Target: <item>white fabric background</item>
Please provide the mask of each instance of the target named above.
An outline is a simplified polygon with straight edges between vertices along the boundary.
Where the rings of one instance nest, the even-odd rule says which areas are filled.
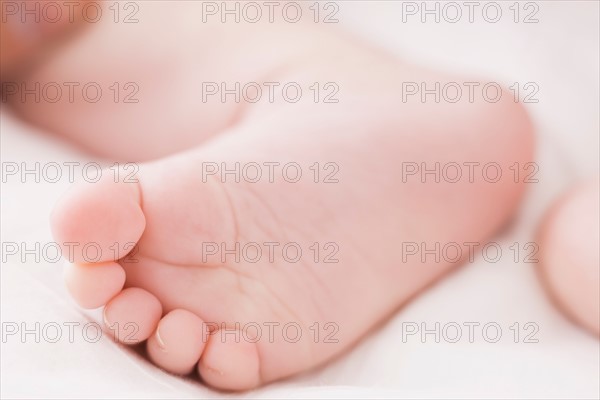
[[[566,321],[546,299],[531,264],[515,263],[505,256],[500,263],[492,264],[480,259],[456,272],[412,303],[350,353],[323,369],[240,397],[328,397],[479,398],[599,398],[600,342]],[[401,2],[339,2],[342,25],[400,56],[437,67],[472,73],[505,83],[534,81],[540,86],[539,103],[528,105],[538,130],[539,184],[532,184],[516,222],[496,240],[506,248],[513,242],[529,242],[542,214],[559,193],[578,180],[598,173],[599,147],[599,10],[597,1],[540,1],[539,24],[514,24],[509,17],[494,25],[482,22],[450,24],[401,22]],[[74,344],[64,337],[56,343],[35,343],[31,334],[25,344],[14,336],[5,338],[1,350],[1,397],[88,398],[208,398],[222,396],[199,385],[166,374],[105,338],[94,344],[83,341],[81,326],[75,330]],[[20,262],[13,257],[1,266],[1,321],[22,323],[71,322],[87,323],[88,316],[73,306],[62,287],[60,263]],[[68,183],[19,183],[12,179],[1,187],[2,242],[49,243],[48,215],[58,196],[68,187]],[[89,157],[15,119],[4,110],[0,116],[2,162],[89,161]],[[454,343],[412,340],[401,342],[402,322],[427,322],[498,322],[504,330],[504,338],[494,345],[476,337],[474,344],[464,340]],[[508,327],[515,322],[539,324],[538,344],[512,343]]]

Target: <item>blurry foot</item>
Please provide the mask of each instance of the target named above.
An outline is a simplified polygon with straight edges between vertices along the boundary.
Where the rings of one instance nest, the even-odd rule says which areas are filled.
[[[600,213],[599,209],[600,193],[598,178],[579,186],[567,193],[556,203],[545,218],[539,234],[540,258],[540,275],[550,296],[570,318],[590,331],[595,335],[600,337],[600,256],[598,252],[598,244],[600,240]]]

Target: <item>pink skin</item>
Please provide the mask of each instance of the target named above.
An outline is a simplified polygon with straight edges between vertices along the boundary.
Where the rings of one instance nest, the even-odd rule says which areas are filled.
[[[520,108],[511,102],[479,110],[487,115],[438,111],[448,117],[447,124],[429,124],[404,116],[376,126],[359,122],[365,116],[316,115],[310,120],[301,119],[289,125],[295,114],[283,110],[276,116],[242,123],[237,130],[206,147],[140,166],[139,184],[114,183],[110,177],[98,183],[78,186],[58,204],[51,221],[56,240],[60,243],[87,240],[101,244],[107,263],[113,258],[111,243],[126,243],[143,231],[133,260],[121,259],[126,275],[126,287],[143,289],[147,295],[134,301],[120,292],[94,293],[94,298],[113,298],[106,306],[107,319],[113,323],[113,305],[120,304],[118,322],[134,322],[140,326],[140,341],[148,337],[149,356],[158,365],[174,373],[187,373],[197,357],[200,378],[213,387],[230,390],[246,390],[315,367],[342,353],[389,315],[457,263],[403,263],[399,248],[399,242],[455,243],[482,242],[506,221],[516,206],[523,188],[509,176],[497,183],[422,184],[418,178],[401,185],[401,159],[497,161],[506,169],[515,162],[527,162],[531,156],[531,130]],[[267,162],[269,153],[308,165],[314,160],[334,160],[340,167],[340,183],[322,186],[309,181],[296,183],[292,189],[286,182],[249,184],[211,180],[203,184],[197,173],[203,160]],[[227,243],[229,249],[236,241],[261,243],[275,240],[300,242],[305,250],[311,243],[335,241],[339,245],[338,264],[317,264],[307,258],[294,265],[277,257],[274,263],[222,262],[215,258],[202,263],[201,242]],[[235,334],[223,336],[223,330],[234,331],[247,324],[284,323],[294,322],[301,326],[305,336],[297,343],[280,340],[235,340]],[[307,332],[317,322],[322,327],[331,321],[338,326],[337,343],[313,342]],[[88,265],[76,264],[79,284],[89,288],[96,279]],[[198,343],[201,320],[219,324],[206,343]],[[484,131],[488,145],[474,152],[461,144],[476,139]],[[159,323],[157,312],[146,313],[153,295],[168,315]],[[443,134],[451,126],[463,127],[455,136]],[[524,139],[530,143],[511,152],[506,150]],[[172,318],[174,310],[188,310],[187,317]],[[314,139],[330,136],[318,149],[313,146]],[[409,142],[403,138],[418,130],[422,134]],[[435,140],[443,151],[432,150],[426,145]],[[112,215],[121,215],[124,219],[111,226]],[[167,337],[174,332],[183,336],[172,342]],[[343,134],[337,141],[331,127]],[[160,332],[151,337],[150,325]],[[289,136],[277,135],[284,128]],[[241,147],[234,143],[253,143]]]
[[[378,324],[461,262],[403,261],[400,243],[484,242],[512,216],[524,188],[507,173],[499,182],[422,182],[418,176],[403,182],[402,161],[433,163],[497,162],[505,172],[516,162],[523,164],[532,159],[533,133],[526,113],[505,92],[500,102],[422,103],[419,98],[402,101],[402,82],[473,81],[417,68],[336,34],[286,26],[272,36],[272,27],[244,29],[240,26],[219,31],[219,46],[213,42],[216,27],[183,20],[166,33],[174,38],[147,37],[156,30],[132,29],[122,25],[98,26],[28,78],[34,81],[127,81],[133,73],[144,89],[139,104],[123,106],[109,101],[97,104],[62,101],[52,104],[14,104],[25,118],[68,137],[87,148],[116,160],[157,160],[141,164],[136,183],[115,182],[109,173],[98,183],[75,186],[57,205],[50,224],[57,242],[97,243],[103,251],[100,261],[110,272],[85,264],[81,254],[75,253],[75,263],[67,272],[67,281],[76,301],[86,308],[104,305],[107,322],[123,330],[128,321],[136,324],[135,342],[147,340],[148,355],[155,364],[173,373],[186,374],[195,369],[206,384],[224,390],[246,390],[314,368],[345,352]],[[339,104],[316,104],[311,100],[293,104],[197,103],[197,90],[203,79],[214,81],[297,81],[307,88],[313,82],[329,82],[333,77],[343,92]],[[214,176],[202,182],[202,162],[298,162],[306,174],[310,165],[332,162],[339,166],[338,184],[323,184],[304,179],[294,185],[277,178],[274,183],[223,182]],[[298,242],[305,251],[314,243],[336,242],[338,263],[324,264],[306,256],[293,265],[278,254],[273,261],[203,259],[202,242],[225,243],[229,249],[237,242]],[[194,1],[172,8],[164,2],[146,2],[144,22],[160,28],[171,13],[194,15]],[[272,342],[266,334],[256,338],[248,325],[281,324]],[[134,63],[126,56],[133,45],[150,42],[168,52],[166,58],[160,50],[140,51]],[[285,340],[280,328],[290,322],[301,328],[302,336],[295,342]],[[324,341],[326,323],[337,328],[334,342]],[[312,334],[315,326],[321,327],[319,341]],[[118,339],[124,341],[129,332],[118,330]],[[127,256],[131,243],[138,243],[134,254]],[[190,51],[187,43],[194,43],[196,51]],[[124,270],[126,289],[121,290]]]
[[[67,264],[64,271],[64,276],[66,285],[71,295],[82,307],[91,309],[100,307],[106,304],[114,295],[122,290],[126,277],[125,272],[118,263],[111,261],[102,263],[82,265],[72,264]]]
[[[588,330],[596,336],[600,337],[600,257],[598,250],[600,223],[600,190],[597,178],[571,190],[556,203],[545,218],[539,233],[540,257],[540,275],[551,298],[571,319]]]
[[[161,318],[162,312],[162,308],[161,304],[156,297],[143,289],[137,288],[128,288],[121,291],[108,302],[104,309],[104,322],[109,331],[113,334],[115,339],[125,344],[137,344],[147,339],[154,333]],[[82,282],[89,282],[86,278],[82,278]]]
[[[147,347],[149,356],[152,361],[165,369],[174,373],[183,375],[192,372],[204,350],[205,344],[209,334],[208,328],[201,319],[194,314],[188,311],[180,309],[176,309],[165,315],[160,321],[154,333],[148,340]]]

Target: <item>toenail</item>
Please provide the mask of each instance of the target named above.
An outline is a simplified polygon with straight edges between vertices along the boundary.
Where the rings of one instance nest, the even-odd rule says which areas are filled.
[[[105,326],[109,327],[112,326],[112,325],[107,316],[106,309],[106,307],[104,307],[102,312],[103,316],[103,319]]]
[[[160,322],[156,330],[155,334],[158,346],[164,351],[166,352],[166,346],[160,334],[160,324],[161,326]]]

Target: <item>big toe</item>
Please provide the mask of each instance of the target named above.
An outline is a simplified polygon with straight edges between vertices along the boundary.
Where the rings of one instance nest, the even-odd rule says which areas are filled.
[[[51,228],[55,239],[63,250],[63,256],[71,262],[84,263],[111,261],[118,260],[131,251],[143,233],[145,226],[145,218],[140,205],[141,199],[139,186],[136,182],[128,183],[115,181],[112,170],[103,170],[103,175],[98,182],[81,184],[74,187],[60,200],[53,211],[51,218]]]

